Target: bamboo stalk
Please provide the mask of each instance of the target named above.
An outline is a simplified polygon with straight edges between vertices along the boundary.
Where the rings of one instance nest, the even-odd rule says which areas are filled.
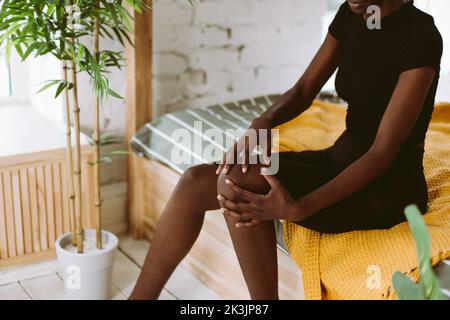
[[[74,176],[75,184],[74,182],[75,192],[75,205],[76,227],[77,251],[79,253],[83,253],[84,250],[83,245],[83,240],[82,213],[81,184],[81,157],[80,134],[80,119],[79,115],[80,111],[78,97],[77,67],[75,61],[72,60],[72,69],[73,97],[74,103],[73,107],[74,121],[75,151],[75,157]]]
[[[95,106],[94,129],[94,184],[95,206],[95,216],[97,220],[96,231],[96,244],[98,249],[102,249],[102,235],[101,231],[102,227],[101,219],[102,203],[100,183],[101,166],[100,159],[100,146],[101,142],[100,129],[100,100],[97,92],[95,95]],[[99,40],[100,23],[98,18],[96,18],[95,21],[94,48],[94,54],[98,63],[99,59],[99,46],[100,38]]]
[[[74,130],[75,152],[74,159],[75,157],[73,175],[74,175],[75,211],[76,238],[77,252],[82,254],[84,251],[84,235],[82,223],[82,209],[81,186],[82,185],[81,178],[81,156],[80,133],[80,112],[78,95],[77,66],[73,57],[71,60],[72,82],[73,86],[72,90],[73,98],[73,112]],[[74,51],[75,49],[75,34],[71,40]],[[70,4],[72,7],[75,1],[70,0]],[[75,33],[75,27],[71,31]]]
[[[66,123],[66,163],[67,173],[66,171],[68,187],[69,209],[69,215],[70,225],[72,236],[71,238],[73,247],[77,244],[76,238],[76,234],[75,211],[74,213],[75,205],[74,180],[73,171],[74,173],[73,164],[73,150],[71,138],[71,119],[70,115],[69,94],[67,86],[64,91],[64,100]],[[68,78],[68,70],[67,61],[63,59],[63,74],[64,80],[67,84]]]

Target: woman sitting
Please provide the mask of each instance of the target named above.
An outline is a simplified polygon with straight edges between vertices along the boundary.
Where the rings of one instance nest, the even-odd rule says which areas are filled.
[[[425,213],[427,205],[427,187],[423,171],[424,140],[431,117],[439,76],[442,51],[442,40],[432,17],[417,9],[411,1],[395,0],[348,0],[340,8],[329,29],[329,33],[317,54],[298,82],[261,116],[253,121],[251,130],[271,129],[296,117],[308,108],[322,87],[337,69],[336,90],[341,98],[348,102],[346,129],[331,148],[315,151],[278,153],[279,169],[275,175],[261,174],[262,164],[248,164],[249,154],[254,145],[242,138],[226,155],[221,165],[211,164],[192,167],[183,174],[165,209],[155,234],[141,274],[130,299],[157,299],[166,282],[179,263],[188,253],[200,233],[206,211],[222,208],[240,265],[252,299],[278,299],[276,239],[273,220],[280,219],[289,220],[316,231],[330,233],[389,228],[405,220],[402,209],[413,202]],[[368,28],[368,8],[373,3],[381,8],[380,29]],[[244,164],[234,165],[231,160],[237,155],[236,150],[244,150]],[[270,145],[264,145],[265,150],[270,150]]]

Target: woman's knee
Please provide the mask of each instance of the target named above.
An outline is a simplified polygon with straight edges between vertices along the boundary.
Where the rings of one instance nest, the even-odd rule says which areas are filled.
[[[185,187],[189,187],[190,191],[196,190],[201,191],[203,187],[210,188],[216,184],[217,176],[215,173],[216,167],[212,165],[203,164],[201,165],[193,166],[184,171],[180,179],[179,185],[180,184]]]
[[[224,181],[228,178],[230,180],[240,187],[244,189],[255,193],[262,194],[266,194],[270,189],[269,185],[261,173],[261,166],[257,165],[250,165],[248,171],[244,174],[242,171],[242,165],[233,165],[229,173],[225,175],[223,172],[219,175],[217,182],[217,193],[229,199],[236,200],[240,200]]]

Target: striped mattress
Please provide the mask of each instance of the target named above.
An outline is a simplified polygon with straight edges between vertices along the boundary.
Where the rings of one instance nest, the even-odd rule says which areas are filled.
[[[180,173],[192,166],[204,163],[209,163],[221,160],[227,148],[226,141],[235,140],[234,136],[229,131],[244,132],[250,126],[252,121],[270,107],[280,95],[268,95],[240,101],[215,105],[201,109],[192,109],[166,114],[147,124],[137,132],[131,141],[132,148],[138,154],[161,162]],[[174,154],[177,150],[189,157],[189,161],[175,161]],[[204,151],[209,145],[213,145],[218,152],[210,154]],[[213,133],[222,135],[223,141],[216,140]],[[195,142],[201,141],[201,147],[193,147]]]

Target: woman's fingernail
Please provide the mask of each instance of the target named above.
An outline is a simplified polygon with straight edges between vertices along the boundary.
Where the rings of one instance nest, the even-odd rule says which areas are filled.
[[[247,172],[247,167],[242,167],[242,172],[245,173]]]
[[[236,223],[236,228],[240,228],[241,227],[240,223]]]
[[[228,179],[226,179],[225,182],[228,186],[229,185],[231,184],[231,181]]]
[[[217,197],[218,200],[221,200],[221,196],[219,194]]]

